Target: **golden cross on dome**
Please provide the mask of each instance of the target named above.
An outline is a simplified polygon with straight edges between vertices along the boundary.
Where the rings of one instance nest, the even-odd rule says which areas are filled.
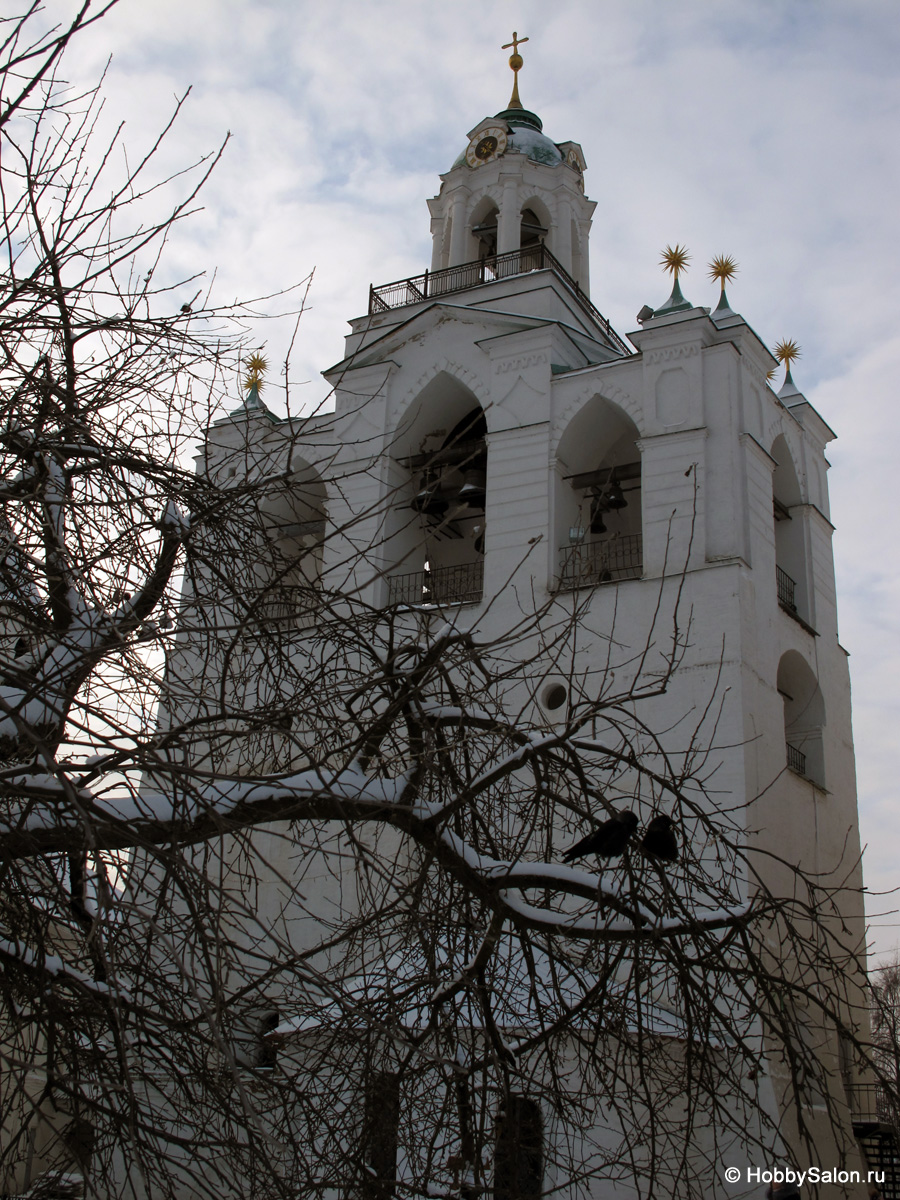
[[[517,80],[518,72],[523,65],[523,58],[518,52],[518,46],[528,41],[528,37],[519,39],[516,31],[514,31],[511,43],[503,45],[503,49],[513,48],[513,53],[509,59],[509,65],[514,73],[514,84],[508,108],[522,108],[518,92]]]
[[[518,39],[517,33],[515,30],[513,34],[513,39],[511,43],[503,45],[501,48],[506,49],[512,47],[514,52],[514,57],[522,57],[518,55],[518,45],[523,44],[530,39],[528,38]],[[515,70],[518,68],[512,68]]]

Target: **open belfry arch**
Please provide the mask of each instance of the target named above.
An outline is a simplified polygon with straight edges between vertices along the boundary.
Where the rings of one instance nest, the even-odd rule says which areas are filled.
[[[577,141],[552,141],[538,116],[521,105],[517,83],[522,39],[514,38],[510,62],[517,79],[509,106],[473,125],[429,206],[433,244],[432,264],[418,275],[370,287],[368,312],[351,320],[344,359],[323,373],[334,387],[335,411],[299,422],[274,419],[261,404],[247,405],[211,428],[207,459],[214,471],[245,461],[247,444],[263,448],[280,471],[285,447],[300,442],[295,506],[281,492],[271,511],[287,550],[308,551],[312,565],[285,573],[389,618],[393,628],[443,628],[455,622],[489,640],[538,613],[505,682],[506,705],[546,730],[558,728],[611,672],[618,685],[662,667],[673,614],[690,625],[665,692],[648,698],[643,712],[668,745],[714,710],[707,772],[715,802],[769,864],[772,888],[793,886],[784,862],[850,883],[838,918],[864,941],[848,668],[838,637],[825,450],[834,434],[788,376],[780,392],[770,385],[774,356],[724,295],[715,309],[686,301],[678,281],[687,259],[679,247],[666,252],[675,287],[665,304],[641,309],[637,328],[624,340],[590,299],[589,238],[596,203],[585,195],[586,159]],[[560,1121],[537,1079],[489,1098],[493,1165],[481,1163],[477,1194],[531,1198],[556,1187]],[[861,1164],[852,1133],[863,1121],[859,1084],[828,1029],[809,1033],[833,1081],[833,1094],[799,1114],[793,1110],[785,1064],[760,1054],[769,1114],[790,1155],[799,1150],[798,1122],[847,1163]],[[405,1169],[400,1143],[406,1092],[389,1047],[366,1045],[359,1151],[374,1174],[359,1194],[387,1197]],[[272,916],[313,944],[316,914],[363,902],[355,882],[323,866],[294,925],[274,899],[292,864],[287,842],[273,861]],[[740,1159],[740,1145],[696,1128],[696,1186],[721,1195],[718,1150]],[[598,1175],[559,1194],[605,1196],[648,1194],[620,1173],[607,1189]],[[594,1132],[584,1134],[584,1155],[601,1154],[621,1130],[600,1104]],[[676,1059],[691,1041],[679,1026],[667,1044]],[[300,659],[308,620],[290,629]],[[469,1151],[453,1154],[458,1184]],[[570,639],[558,633],[568,620],[582,632]],[[837,1110],[843,1113],[844,1140],[833,1131]],[[677,1013],[677,1000],[657,997],[668,1013]]]

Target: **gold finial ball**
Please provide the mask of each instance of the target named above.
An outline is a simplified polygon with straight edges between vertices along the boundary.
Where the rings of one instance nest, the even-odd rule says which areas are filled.
[[[509,57],[509,66],[514,71],[518,71],[523,65],[524,61],[521,55],[517,53],[515,53]]]

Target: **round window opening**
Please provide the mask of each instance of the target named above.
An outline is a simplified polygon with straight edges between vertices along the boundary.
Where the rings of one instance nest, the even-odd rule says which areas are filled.
[[[543,707],[549,711],[555,711],[561,708],[565,704],[568,695],[567,688],[558,682],[550,685],[543,691],[542,701]]]

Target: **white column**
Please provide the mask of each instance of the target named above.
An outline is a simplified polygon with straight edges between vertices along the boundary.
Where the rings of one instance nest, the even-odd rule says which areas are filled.
[[[458,192],[453,199],[451,210],[451,221],[450,266],[458,265],[466,261],[466,196]]]
[[[568,199],[561,197],[557,199],[557,215],[554,242],[550,247],[551,251],[569,274],[574,274],[572,250],[572,218],[571,207]]]
[[[498,253],[502,254],[520,249],[521,231],[521,217],[518,204],[518,188],[516,179],[507,179],[504,184],[498,219]]]
[[[580,245],[580,286],[585,295],[589,296],[590,280],[589,251],[589,242],[590,220],[579,221]]]
[[[431,223],[431,229],[433,241],[433,245],[431,265],[431,271],[439,270],[442,265],[442,260],[443,244],[445,233],[446,217],[437,218],[433,217]]]

